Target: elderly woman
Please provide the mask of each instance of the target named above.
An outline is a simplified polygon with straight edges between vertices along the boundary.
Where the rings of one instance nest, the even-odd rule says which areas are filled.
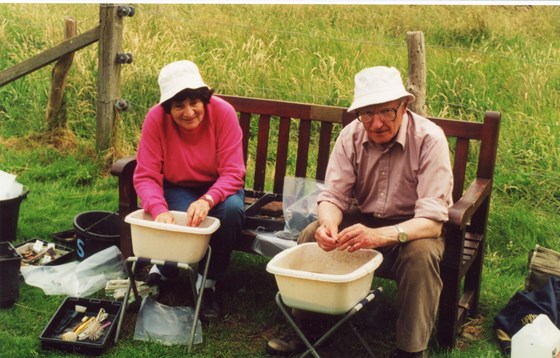
[[[210,243],[212,254],[201,309],[201,320],[208,321],[218,319],[221,313],[216,296],[216,283],[224,274],[230,260],[231,252],[238,237],[244,220],[244,182],[245,168],[242,150],[242,134],[234,108],[228,103],[213,95],[213,91],[204,82],[196,65],[190,61],[184,60],[171,63],[161,69],[158,80],[161,95],[159,103],[150,109],[145,118],[137,153],[137,165],[134,175],[134,186],[140,198],[142,207],[159,222],[173,223],[174,219],[169,210],[187,211],[187,226],[199,226],[208,214],[219,219],[222,225],[212,236]],[[148,284],[160,284],[175,273],[165,267],[153,266],[147,278]],[[197,287],[200,291],[202,277],[199,273]],[[198,266],[204,267],[206,255]]]

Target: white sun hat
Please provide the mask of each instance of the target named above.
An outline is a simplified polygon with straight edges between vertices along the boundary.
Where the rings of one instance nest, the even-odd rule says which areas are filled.
[[[161,69],[158,80],[158,83],[160,87],[160,104],[170,99],[184,89],[196,89],[204,87],[208,87],[203,80],[195,63],[187,60],[183,60],[169,63]]]
[[[348,112],[352,112],[359,108],[377,104],[389,102],[404,97],[409,97],[409,103],[415,100],[415,96],[407,91],[403,85],[400,73],[395,67],[376,66],[365,69],[356,74],[355,79],[354,101],[348,109]]]

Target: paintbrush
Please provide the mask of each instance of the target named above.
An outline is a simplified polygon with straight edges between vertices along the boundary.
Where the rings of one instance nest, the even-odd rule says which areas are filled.
[[[69,342],[73,342],[77,341],[78,337],[78,335],[82,333],[91,323],[95,321],[95,317],[89,317],[83,322],[76,326],[73,330],[66,332],[65,333],[61,335],[61,340]]]
[[[86,307],[79,305],[75,305],[75,307],[74,311],[70,312],[66,312],[65,316],[64,317],[61,321],[59,325],[54,332],[55,335],[58,335],[62,333],[74,320],[77,317],[78,313],[82,313],[86,312]]]

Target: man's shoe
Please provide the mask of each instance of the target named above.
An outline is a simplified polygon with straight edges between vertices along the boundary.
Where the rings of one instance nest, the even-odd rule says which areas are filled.
[[[391,353],[389,357],[392,358],[426,358],[428,357],[426,351],[413,352],[409,352],[403,351],[397,348]]]
[[[214,289],[209,288],[205,288],[203,293],[201,306],[200,313],[200,317],[201,321],[206,322],[215,321],[219,319],[220,317],[221,310],[216,298],[216,294]]]
[[[290,356],[295,354],[302,353],[306,348],[304,343],[296,333],[291,333],[279,338],[274,338],[268,341],[266,346],[266,350],[269,354],[277,356]]]

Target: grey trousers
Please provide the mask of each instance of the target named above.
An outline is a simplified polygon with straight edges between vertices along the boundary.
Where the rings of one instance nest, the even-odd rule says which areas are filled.
[[[396,280],[398,289],[397,298],[398,317],[396,327],[396,347],[406,352],[418,352],[427,348],[435,322],[438,309],[439,299],[443,285],[440,276],[439,262],[441,261],[444,249],[444,242],[442,238],[435,239],[429,238],[414,240],[403,244],[375,249],[383,253],[383,262],[377,270],[376,275]],[[370,227],[377,227],[396,224],[400,221],[377,220],[369,215],[364,215],[355,211],[344,213],[343,221],[339,230],[358,222]],[[319,225],[317,220],[307,226],[299,236],[298,243],[315,241],[314,235]],[[302,312],[294,314],[302,319],[310,318],[314,315],[308,316]]]

